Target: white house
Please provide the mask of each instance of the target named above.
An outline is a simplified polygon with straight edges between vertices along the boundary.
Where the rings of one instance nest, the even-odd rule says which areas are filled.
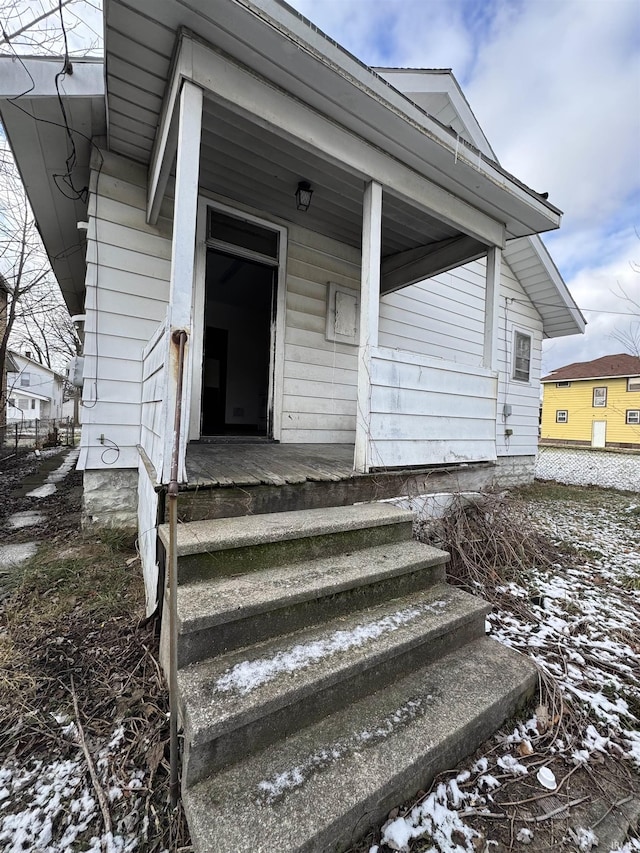
[[[80,59],[61,81],[69,128],[61,117],[55,85],[60,60],[0,58],[0,112],[69,312],[85,315],[83,422],[79,467],[84,473],[86,519],[107,523],[138,523],[150,612],[156,605],[163,548],[155,552],[174,464],[182,520],[340,505],[381,497],[532,479],[538,432],[541,339],[582,333],[585,323],[538,234],[560,227],[561,213],[548,199],[502,169],[451,72],[368,68],[280,0],[157,0],[151,16],[141,3],[104,0],[105,60]],[[74,146],[73,170],[68,175],[69,138]],[[59,191],[60,174],[71,191]]]
[[[10,349],[7,374],[7,423],[46,419],[61,419],[64,415],[63,409],[65,380],[62,375],[31,358],[29,354],[22,355]]]

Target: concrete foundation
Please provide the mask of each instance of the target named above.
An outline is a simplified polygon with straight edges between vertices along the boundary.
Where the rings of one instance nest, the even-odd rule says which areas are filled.
[[[114,470],[85,470],[83,481],[83,502],[82,521],[83,527],[99,526],[137,529],[138,469],[116,469]]]
[[[494,471],[494,485],[508,488],[533,483],[536,458],[533,454],[526,456],[506,456],[498,457]]]

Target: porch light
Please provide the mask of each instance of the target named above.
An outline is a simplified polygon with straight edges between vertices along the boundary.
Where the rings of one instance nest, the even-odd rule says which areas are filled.
[[[310,205],[313,192],[310,184],[306,181],[300,181],[298,184],[295,196],[296,198],[297,209],[301,211],[307,211]]]

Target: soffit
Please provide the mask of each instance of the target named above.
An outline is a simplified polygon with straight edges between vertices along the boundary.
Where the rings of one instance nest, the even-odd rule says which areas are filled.
[[[71,315],[84,311],[85,253],[86,244],[83,233],[78,231],[77,223],[87,220],[87,196],[80,198],[61,178],[67,171],[66,161],[71,151],[58,100],[54,95],[54,76],[60,69],[60,60],[23,60],[34,83],[33,92],[16,99],[15,103],[8,99],[24,91],[24,77],[29,77],[22,64],[3,57],[2,62],[3,85],[0,94],[0,114],[49,259]],[[104,99],[102,93],[102,61],[74,61],[74,74],[63,81],[64,104],[75,144],[76,160],[73,170],[73,186],[80,190],[89,186],[90,139],[105,134]]]

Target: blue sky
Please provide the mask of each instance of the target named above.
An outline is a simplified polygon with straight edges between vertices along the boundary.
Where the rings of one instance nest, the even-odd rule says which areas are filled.
[[[615,293],[620,288],[640,302],[640,0],[289,0],[303,15],[367,64],[405,67],[452,68],[502,165],[534,189],[549,192],[549,200],[565,212],[561,230],[544,237],[557,265],[589,323],[586,335],[545,342],[543,370],[620,351],[623,347],[610,335],[628,329],[633,308]],[[63,9],[71,44],[83,51],[96,44],[101,27],[98,0],[73,0]],[[59,0],[17,0],[18,17],[2,23],[12,32],[19,18],[28,19],[43,8],[56,8]],[[52,50],[59,39],[59,21],[56,13],[41,26],[49,30]],[[27,36],[20,52],[30,52]],[[35,34],[36,44],[42,44],[42,32]]]
[[[617,329],[628,329],[630,306],[613,293],[619,285],[640,301],[640,274],[632,269],[632,263],[640,264],[640,1],[634,0],[368,0],[290,0],[291,5],[367,64],[407,67],[451,67],[503,166],[534,189],[550,192],[550,200],[564,211],[561,230],[544,238],[559,268],[589,323],[586,335],[545,342],[543,368],[545,372],[569,362],[587,360],[623,349],[610,335]]]

